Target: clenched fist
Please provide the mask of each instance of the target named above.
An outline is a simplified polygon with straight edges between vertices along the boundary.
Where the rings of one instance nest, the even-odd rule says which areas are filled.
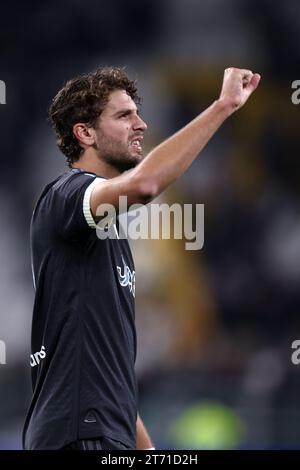
[[[231,113],[242,107],[246,102],[250,96],[255,90],[260,82],[261,76],[257,73],[253,73],[252,71],[245,69],[231,68],[227,68],[224,73],[222,88],[220,96],[220,100],[223,101],[230,110]]]

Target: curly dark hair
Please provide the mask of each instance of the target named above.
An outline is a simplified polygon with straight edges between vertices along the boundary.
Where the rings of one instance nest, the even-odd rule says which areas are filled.
[[[98,118],[101,114],[108,100],[110,93],[117,89],[125,90],[132,99],[138,104],[140,103],[135,82],[129,79],[123,68],[113,67],[102,67],[93,72],[82,75],[69,80],[57,94],[52,101],[49,110],[49,117],[56,135],[58,147],[67,158],[67,163],[71,167],[73,163],[79,159],[84,149],[81,146],[78,140],[73,133],[73,125],[80,122],[86,123],[90,127],[95,127]]]

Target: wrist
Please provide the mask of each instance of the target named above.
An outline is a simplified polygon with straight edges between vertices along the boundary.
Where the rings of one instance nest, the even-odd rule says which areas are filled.
[[[237,108],[237,107],[233,101],[232,100],[232,99],[224,97],[221,97],[215,101],[215,106],[219,109],[220,113],[224,114],[225,119],[231,115]]]

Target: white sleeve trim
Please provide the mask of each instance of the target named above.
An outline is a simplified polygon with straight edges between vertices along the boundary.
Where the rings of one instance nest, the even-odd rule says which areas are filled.
[[[102,181],[106,181],[105,178],[96,177],[90,185],[86,188],[83,200],[83,213],[88,225],[92,228],[96,229],[97,226],[95,221],[91,212],[90,204],[90,200],[91,194],[94,188],[98,183]]]

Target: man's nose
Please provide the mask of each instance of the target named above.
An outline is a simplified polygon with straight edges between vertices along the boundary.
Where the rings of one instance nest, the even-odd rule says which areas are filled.
[[[136,118],[136,120],[134,124],[134,129],[139,129],[145,131],[147,129],[147,125],[140,116],[137,115]]]

